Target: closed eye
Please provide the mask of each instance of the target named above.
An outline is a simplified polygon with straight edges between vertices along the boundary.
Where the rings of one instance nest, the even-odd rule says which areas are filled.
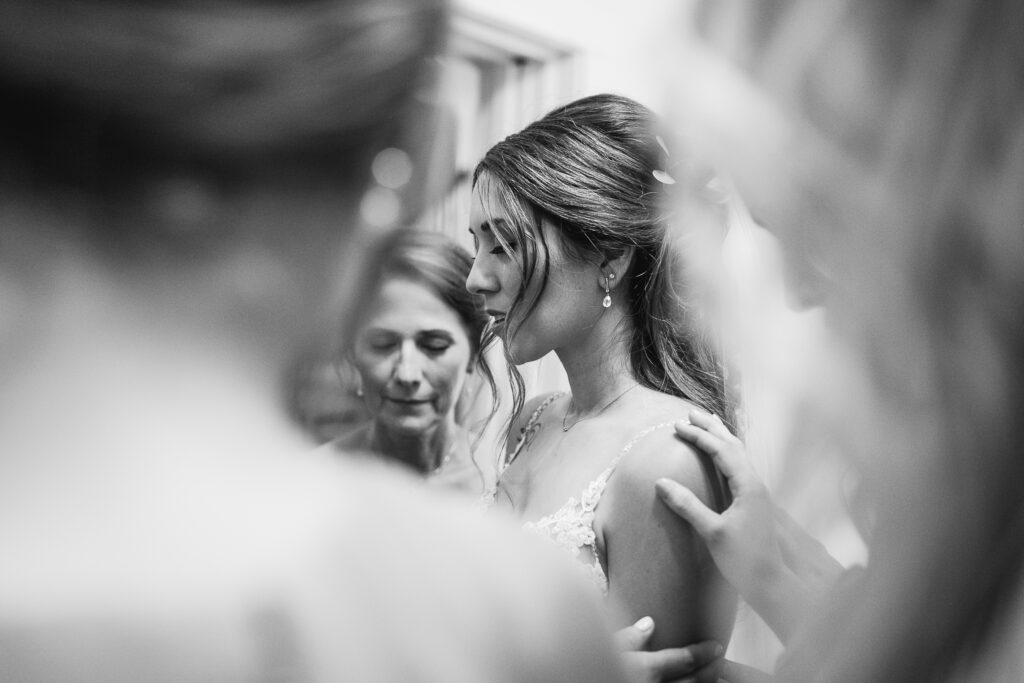
[[[453,344],[443,340],[429,340],[421,343],[421,347],[428,351],[437,353],[445,351]]]
[[[454,339],[446,333],[442,332],[435,332],[421,335],[417,340],[418,345],[427,352],[436,353],[442,353],[455,344]]]
[[[499,243],[489,251],[491,254],[502,255],[510,255],[516,252],[517,246],[516,242],[509,242],[504,245]]]
[[[363,337],[363,343],[375,352],[386,352],[396,347],[399,342],[399,337],[390,331],[379,329],[374,329],[369,331]]]

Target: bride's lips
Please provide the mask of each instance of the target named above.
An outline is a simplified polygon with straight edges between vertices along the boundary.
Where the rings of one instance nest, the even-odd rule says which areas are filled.
[[[494,326],[498,326],[504,323],[506,315],[504,312],[493,309],[486,309],[486,313],[492,317],[492,323]]]

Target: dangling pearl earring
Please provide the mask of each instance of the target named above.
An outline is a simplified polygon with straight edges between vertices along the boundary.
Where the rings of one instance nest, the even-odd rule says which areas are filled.
[[[615,273],[611,273],[606,276],[605,281],[605,295],[602,301],[602,306],[607,309],[611,306],[610,285],[610,279],[615,279]]]

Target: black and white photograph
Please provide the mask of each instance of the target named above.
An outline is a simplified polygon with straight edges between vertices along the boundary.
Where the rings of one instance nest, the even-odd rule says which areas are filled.
[[[1024,78],[1024,2],[1005,0],[0,0],[0,683],[1018,683],[1024,680]]]

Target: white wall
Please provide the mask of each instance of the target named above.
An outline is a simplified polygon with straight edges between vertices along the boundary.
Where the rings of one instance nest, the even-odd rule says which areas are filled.
[[[613,92],[634,98],[659,111],[663,101],[661,77],[657,72],[661,63],[661,47],[674,37],[679,38],[679,2],[673,0],[456,0],[456,7],[496,19],[579,49],[581,65],[580,77],[574,97],[604,92]]]

